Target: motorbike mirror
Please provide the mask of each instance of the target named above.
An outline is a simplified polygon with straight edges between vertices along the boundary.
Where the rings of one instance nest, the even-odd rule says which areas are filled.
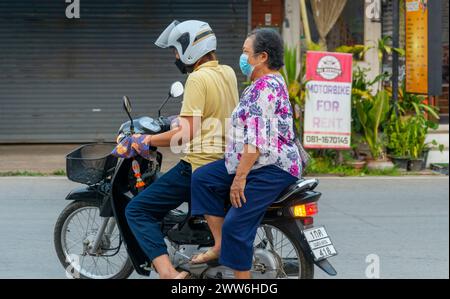
[[[170,96],[174,98],[181,96],[184,92],[184,87],[182,83],[178,81],[176,82],[174,82],[171,86],[170,92]]]
[[[133,133],[134,133],[134,123],[131,114],[132,108],[131,103],[128,97],[127,96],[123,96],[123,105],[124,109],[126,112],[130,120],[130,132]]]
[[[184,92],[184,87],[182,83],[178,81],[176,82],[174,82],[171,86],[170,91],[167,97],[164,101],[160,106],[158,110],[158,117],[160,117],[162,108],[164,107],[170,98],[175,98],[181,96]]]
[[[132,108],[131,103],[128,97],[127,96],[123,96],[123,106],[125,111],[129,114],[131,114]]]

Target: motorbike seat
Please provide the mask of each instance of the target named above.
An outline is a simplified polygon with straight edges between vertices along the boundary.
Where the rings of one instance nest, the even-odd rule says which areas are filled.
[[[317,186],[319,183],[318,179],[300,179],[295,183],[286,188],[279,196],[277,200],[273,204],[278,204],[283,202],[287,199],[293,195],[298,194],[305,193],[303,192],[314,190]]]

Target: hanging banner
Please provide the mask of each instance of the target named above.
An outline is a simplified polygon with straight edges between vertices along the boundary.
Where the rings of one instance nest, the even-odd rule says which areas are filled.
[[[306,86],[305,116],[304,123],[304,147],[311,149],[351,149],[351,105],[352,83],[352,66],[353,58],[351,54],[308,51],[306,58],[306,78],[308,82]]]
[[[406,91],[410,93],[438,96],[442,94],[442,5],[441,0],[406,0],[406,18],[405,22],[406,36],[406,74],[405,78],[406,84]]]
[[[406,88],[408,92],[423,94],[428,94],[428,9],[426,0],[407,0],[406,3]]]

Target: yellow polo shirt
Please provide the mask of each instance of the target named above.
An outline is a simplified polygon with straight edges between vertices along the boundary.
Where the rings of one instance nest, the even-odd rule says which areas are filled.
[[[201,117],[201,129],[194,137],[185,149],[187,155],[181,159],[192,165],[192,170],[209,163],[223,158],[225,147],[225,124],[226,119],[231,117],[231,113],[237,105],[239,100],[237,81],[236,75],[234,71],[230,66],[222,65],[216,60],[210,61],[199,66],[189,75],[185,85],[185,91],[180,116],[197,116]]]

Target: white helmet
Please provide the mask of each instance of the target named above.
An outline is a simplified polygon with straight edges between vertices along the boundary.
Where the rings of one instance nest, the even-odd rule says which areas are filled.
[[[172,47],[176,48],[180,57],[181,62],[186,66],[190,66],[196,63],[201,57],[210,52],[216,50],[217,42],[216,37],[208,23],[195,20],[186,21],[181,23],[175,20],[164,30],[155,43],[159,47],[163,48]]]

